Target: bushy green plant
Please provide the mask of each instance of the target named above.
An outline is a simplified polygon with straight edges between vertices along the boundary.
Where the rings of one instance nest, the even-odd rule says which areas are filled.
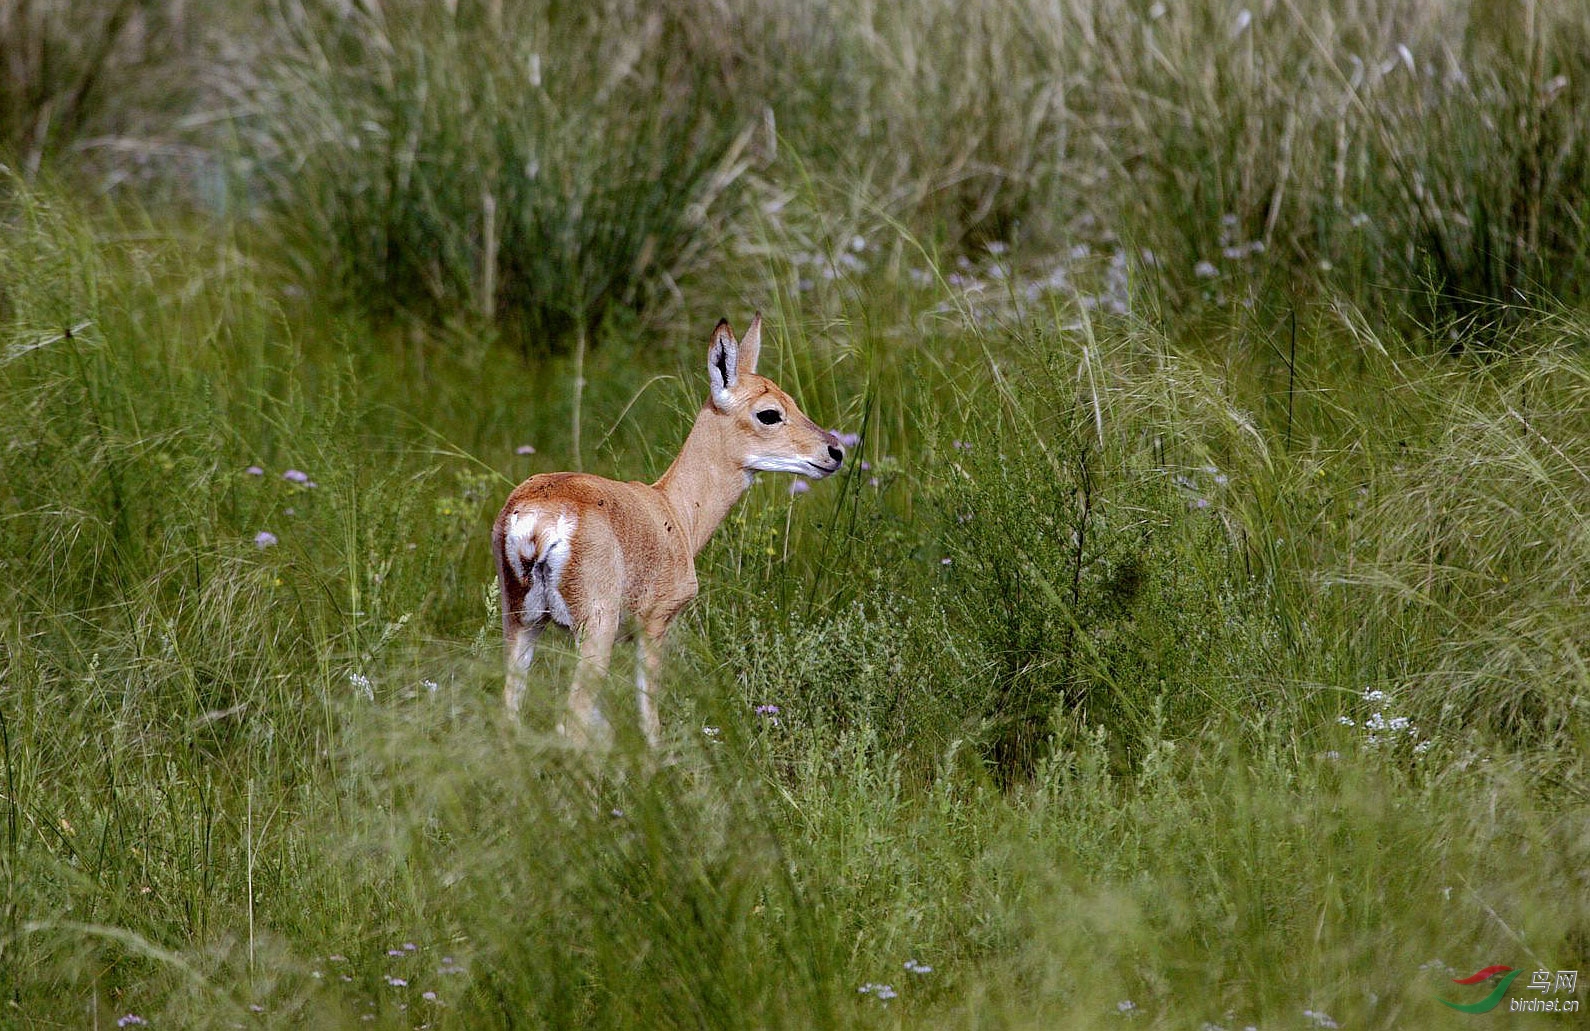
[[[670,284],[698,261],[733,202],[732,189],[744,166],[745,126],[717,109],[681,42],[678,19],[622,0],[603,6],[401,3],[369,7],[293,0],[278,7],[279,48],[269,56],[257,101],[261,114],[247,138],[258,145],[258,169],[308,274],[329,276],[354,298],[380,312],[454,315],[471,312],[515,326],[527,351],[558,348],[574,333],[590,334],[610,308],[639,308],[668,295]]]
[[[1240,552],[1219,512],[1227,476],[1214,467],[1184,470],[1153,463],[1153,456],[1115,447],[1101,448],[1084,400],[1057,374],[1067,361],[1058,355],[1018,378],[1028,386],[1018,395],[1022,413],[999,431],[949,441],[946,459],[955,470],[941,493],[947,621],[977,643],[985,670],[991,758],[1004,777],[1029,775],[1059,719],[1109,727],[1119,742],[1134,750],[1153,712],[1168,720],[1173,737],[1193,732],[1216,713],[1247,710],[1256,699],[1254,674],[1265,665],[1263,640],[1270,636],[1264,589],[1248,579]]]

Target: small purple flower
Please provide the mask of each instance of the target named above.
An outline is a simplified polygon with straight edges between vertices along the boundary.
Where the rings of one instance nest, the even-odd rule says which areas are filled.
[[[854,448],[859,444],[861,439],[859,434],[841,432],[836,434],[841,445],[846,448]]]
[[[536,450],[534,446],[527,444],[523,444],[516,447],[515,452],[517,455],[526,456],[535,454]]]
[[[779,706],[772,704],[763,704],[755,707],[756,714],[764,716],[777,716],[780,712]]]
[[[277,536],[269,531],[261,530],[254,538],[254,543],[256,547],[262,550],[275,546],[279,543]]]
[[[952,564],[952,558],[947,556],[941,559],[940,562],[942,566],[948,566]]]
[[[282,478],[290,482],[303,485],[309,483],[310,479],[308,475],[302,471],[295,468],[289,468],[282,474]]]
[[[810,490],[810,483],[803,479],[797,478],[791,483],[788,493],[793,496],[805,493]]]
[[[407,952],[412,952],[417,950],[417,946],[411,942],[406,942],[402,944],[402,949]]]
[[[438,1001],[437,993],[433,991],[427,991],[422,993],[422,999],[430,1002],[434,1002]]]
[[[264,475],[264,471],[263,468],[257,465],[251,465],[244,470],[247,475],[259,477]]]
[[[952,442],[953,449],[970,452],[974,446],[969,442],[957,439]]]
[[[400,957],[404,955],[403,949],[392,948],[387,950],[386,953],[389,957]],[[363,686],[368,686],[368,682],[367,678],[361,678],[354,681],[356,686],[361,686],[359,681],[363,680]]]
[[[387,975],[385,979],[389,986],[396,987],[405,987],[409,984],[405,978]]]
[[[118,1028],[123,1028],[133,1026],[143,1026],[147,1024],[146,1020],[140,1016],[133,1013],[128,1013],[117,1019],[116,1024]]]
[[[880,485],[880,481],[878,477],[870,477],[868,481],[868,486],[876,488]]]
[[[860,471],[870,471],[872,467],[870,461],[862,460],[859,464]]]

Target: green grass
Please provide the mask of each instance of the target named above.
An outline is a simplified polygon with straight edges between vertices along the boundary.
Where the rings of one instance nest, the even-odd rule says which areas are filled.
[[[1585,569],[1590,567],[1590,312],[1577,285],[1584,172],[1569,138],[1584,108],[1575,6],[1545,3],[1523,24],[1491,5],[1275,8],[1232,33],[1240,9],[1080,2],[810,13],[779,2],[681,6],[634,38],[541,4],[383,5],[385,36],[339,37],[329,4],[277,4],[258,44],[204,89],[249,100],[212,139],[183,92],[162,112],[227,168],[225,209],[180,167],[148,170],[158,187],[84,198],[105,167],[58,137],[0,185],[0,1026],[108,1027],[132,1013],[156,1027],[1158,1027],[1456,1027],[1478,1019],[1439,1005],[1484,994],[1450,981],[1485,966],[1581,971],[1590,950]],[[820,423],[862,435],[842,474],[799,494],[763,476],[700,557],[701,595],[677,625],[666,664],[665,747],[648,754],[629,712],[627,648],[613,670],[618,745],[602,758],[571,754],[552,731],[574,659],[567,639],[544,639],[523,727],[504,720],[488,525],[511,486],[530,473],[570,467],[647,480],[665,469],[704,396],[707,330],[761,308],[769,328],[761,365]],[[558,190],[499,195],[499,266],[487,277],[478,174],[530,140],[570,162]],[[381,177],[405,151],[341,149],[323,129],[373,105],[423,128],[403,194]],[[541,68],[579,88],[471,104],[532,74],[503,38],[531,48],[556,23],[573,42]],[[1403,39],[1418,71],[1444,54],[1467,78],[1407,75]],[[560,341],[573,299],[586,346],[569,355]],[[667,168],[601,185],[583,168]],[[1497,111],[1529,129],[1491,146]],[[619,274],[606,302],[580,289]]]

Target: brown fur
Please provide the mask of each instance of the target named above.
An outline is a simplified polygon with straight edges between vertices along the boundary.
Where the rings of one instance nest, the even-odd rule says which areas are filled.
[[[620,482],[586,474],[562,472],[532,476],[511,493],[493,526],[493,545],[500,579],[508,671],[505,699],[510,712],[517,713],[534,644],[551,617],[525,613],[525,605],[539,578],[550,579],[561,545],[569,550],[554,586],[580,639],[580,661],[570,694],[568,717],[560,729],[578,743],[587,743],[605,729],[594,695],[607,669],[612,644],[626,618],[638,627],[637,694],[645,736],[655,743],[659,729],[655,701],[662,643],[669,626],[698,590],[693,560],[747,486],[751,469],[772,469],[819,477],[833,473],[843,459],[837,438],[808,419],[777,385],[755,373],[761,322],[757,315],[743,341],[736,341],[725,319],[714,332],[708,365],[714,388],[678,456],[657,483]],[[573,518],[574,531],[564,546],[558,538],[558,517]],[[783,418],[775,425],[762,424],[755,415],[775,408]],[[530,529],[530,547],[514,535],[515,522]]]

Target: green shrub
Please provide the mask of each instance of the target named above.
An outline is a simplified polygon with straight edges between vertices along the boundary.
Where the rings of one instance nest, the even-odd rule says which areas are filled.
[[[395,3],[373,7],[307,0],[282,4],[274,22],[281,44],[268,58],[256,105],[261,113],[248,137],[259,149],[258,170],[307,275],[327,277],[375,312],[499,317],[530,350],[551,350],[576,332],[589,334],[611,308],[641,308],[661,297],[714,244],[744,163],[745,127],[711,105],[712,93],[682,47],[679,20],[623,0],[597,5]]]
[[[1115,742],[1134,752],[1153,724],[1174,738],[1194,734],[1216,715],[1251,711],[1261,694],[1267,640],[1273,639],[1272,598],[1245,574],[1243,556],[1221,515],[1228,476],[1214,467],[1179,470],[1117,444],[1101,450],[1085,399],[1072,391],[1059,373],[1068,362],[1058,354],[1013,377],[1025,385],[1019,396],[1023,414],[995,432],[972,433],[947,445],[945,458],[955,471],[941,493],[946,623],[962,629],[979,650],[987,685],[985,718],[992,761],[1005,778],[1025,778],[1040,758],[1058,720],[1108,727]]]

